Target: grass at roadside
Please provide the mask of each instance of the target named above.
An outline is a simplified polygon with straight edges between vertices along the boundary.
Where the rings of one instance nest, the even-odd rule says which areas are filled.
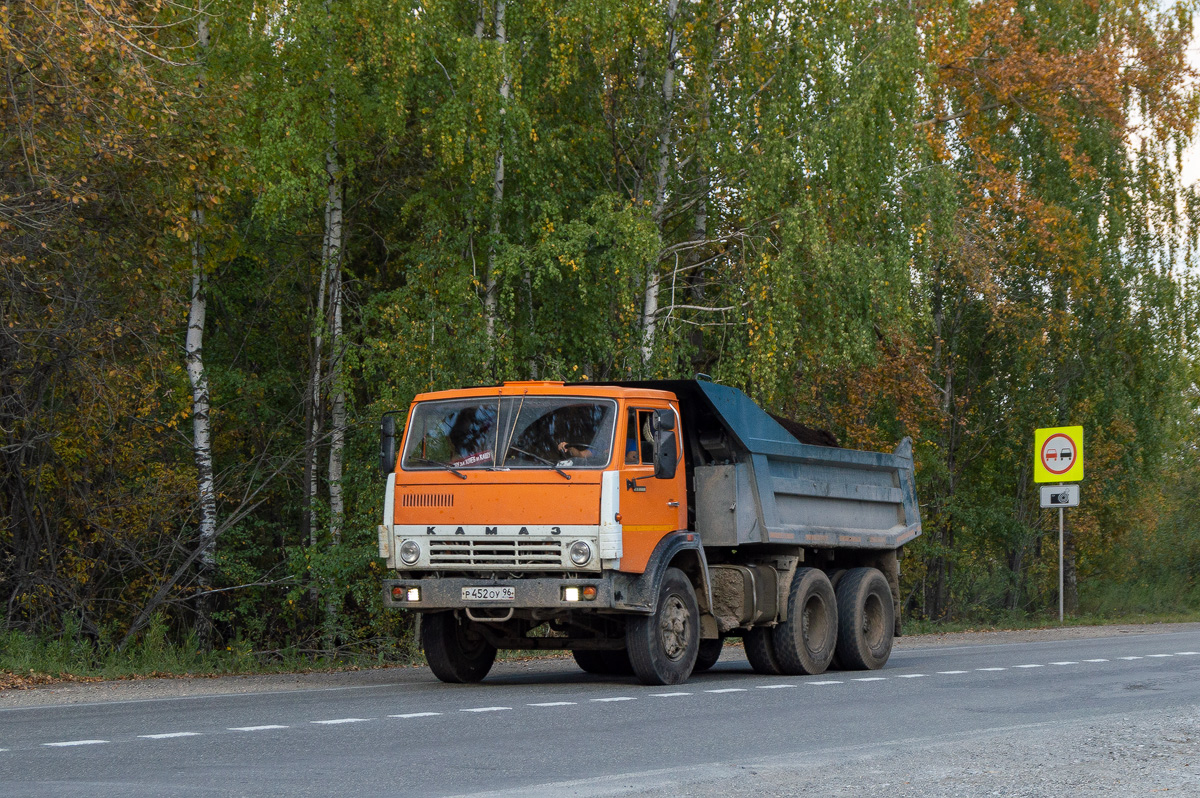
[[[984,631],[1009,631],[1060,627],[1059,619],[1056,615],[1006,616],[985,620],[958,620],[938,621],[922,619],[904,621],[904,635]],[[1065,617],[1061,626],[1076,627],[1134,624],[1175,623],[1200,622],[1200,610],[1190,611],[1131,613],[1117,615],[1083,614]]]
[[[1176,574],[1166,574],[1156,578],[1147,577],[1136,581],[1124,582],[1096,579],[1080,585],[1080,611],[1063,619],[1062,626],[1094,626],[1132,624],[1200,622],[1200,583]],[[904,634],[917,634],[974,631],[1024,630],[1060,626],[1056,607],[1047,612],[1031,613],[980,610],[974,613],[963,613],[950,620],[905,619]]]
[[[71,628],[54,638],[36,638],[17,631],[0,633],[0,689],[19,689],[61,681],[90,681],[157,677],[309,672],[418,664],[423,661],[418,650],[407,639],[385,649],[376,648],[369,654],[349,649],[331,654],[297,649],[257,651],[248,646],[237,644],[210,651],[203,650],[193,634],[178,643],[170,641],[162,624],[152,622],[138,640],[124,649],[91,640]]]

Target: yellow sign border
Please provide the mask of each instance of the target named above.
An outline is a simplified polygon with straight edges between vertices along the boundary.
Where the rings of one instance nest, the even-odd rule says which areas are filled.
[[[1068,427],[1040,428],[1035,430],[1034,451],[1034,483],[1075,483],[1083,480],[1084,470],[1084,430],[1082,426],[1070,426]],[[1073,466],[1062,474],[1055,474],[1044,467],[1040,454],[1047,439],[1059,434],[1067,436],[1075,445],[1076,452]]]

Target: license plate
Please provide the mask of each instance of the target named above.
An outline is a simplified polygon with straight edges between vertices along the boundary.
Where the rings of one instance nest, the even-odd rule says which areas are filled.
[[[515,587],[466,587],[462,588],[462,600],[467,601],[511,601],[515,599]]]

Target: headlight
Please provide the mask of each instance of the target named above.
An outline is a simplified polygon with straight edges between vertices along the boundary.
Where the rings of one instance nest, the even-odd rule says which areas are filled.
[[[419,544],[412,540],[404,540],[399,549],[399,556],[402,562],[407,565],[413,565],[418,561],[421,555],[421,550]]]
[[[588,542],[582,540],[578,540],[571,544],[569,551],[569,555],[572,562],[578,566],[584,566],[592,559],[592,549]]]

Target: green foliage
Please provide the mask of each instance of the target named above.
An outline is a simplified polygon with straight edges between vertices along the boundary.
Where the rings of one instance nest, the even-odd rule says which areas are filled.
[[[903,591],[910,617],[1036,620],[1057,603],[1054,519],[1039,509],[1029,470],[1034,427],[1071,422],[1087,428],[1088,476],[1068,533],[1080,609],[1097,615],[1194,609],[1199,564],[1200,396],[1195,239],[1200,200],[1181,180],[1179,156],[1197,122],[1188,10],[1139,0],[985,0],[681,3],[673,20],[663,0],[507,4],[502,41],[492,1],[233,0],[208,17],[212,45],[199,53],[187,8],[115,2],[110,22],[71,9],[49,26],[39,1],[6,10],[0,38],[13,84],[64,86],[46,94],[11,89],[0,104],[6,166],[0,176],[0,570],[9,668],[115,673],[121,661],[160,671],[249,667],[251,650],[287,659],[337,654],[390,661],[411,657],[411,618],[381,609],[375,529],[383,493],[374,468],[376,419],[425,391],[518,378],[605,380],[710,374],[790,416],[835,431],[845,445],[883,450],[914,437],[925,534],[906,551]],[[210,300],[204,340],[221,526],[215,579],[202,590],[189,559],[197,537],[190,394],[182,353],[195,236]],[[344,192],[345,353],[338,384],[309,389],[310,374],[329,375],[331,324],[318,311],[331,172]],[[328,398],[343,389],[349,411],[340,542],[330,534]],[[133,622],[174,573],[154,622],[115,653]],[[188,641],[200,611],[217,625],[213,654]],[[306,455],[318,466],[316,507],[306,507]],[[659,303],[651,345],[643,316],[654,285]],[[485,318],[487,284],[496,285],[495,318]]]

